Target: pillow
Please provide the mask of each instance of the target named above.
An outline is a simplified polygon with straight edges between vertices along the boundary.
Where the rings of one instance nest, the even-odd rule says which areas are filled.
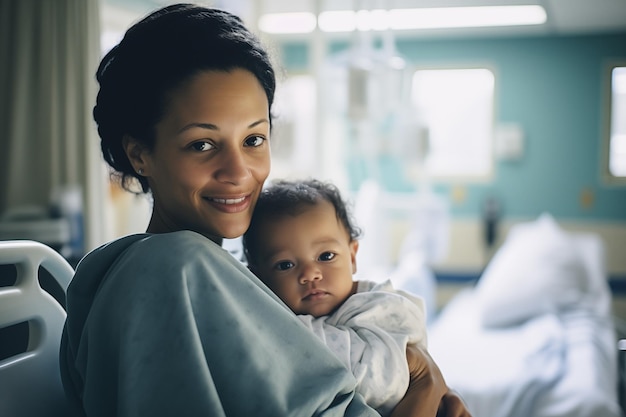
[[[502,327],[515,325],[542,314],[558,312],[581,302],[588,289],[588,280],[584,263],[581,255],[571,236],[560,228],[551,215],[543,214],[536,221],[517,225],[512,228],[504,243],[496,253],[479,280],[476,287],[481,323],[486,327]]]

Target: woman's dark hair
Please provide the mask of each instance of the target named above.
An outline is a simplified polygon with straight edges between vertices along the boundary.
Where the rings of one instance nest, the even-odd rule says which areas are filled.
[[[148,181],[135,173],[125,153],[122,143],[124,135],[130,135],[149,149],[153,149],[155,137],[155,126],[164,115],[170,92],[201,71],[211,70],[228,71],[239,68],[246,69],[256,76],[266,93],[270,111],[273,102],[276,83],[274,71],[268,54],[256,36],[247,29],[240,18],[225,11],[188,4],[177,4],[162,8],[145,17],[129,29],[120,43],[108,52],[99,65],[96,76],[100,87],[93,113],[101,140],[101,147],[104,158],[120,177],[121,185],[127,190],[132,191],[130,185],[134,177],[140,182],[143,192],[149,192]]]
[[[256,251],[263,241],[263,236],[259,236],[259,228],[265,221],[284,217],[297,215],[308,207],[318,204],[322,201],[329,201],[333,206],[338,220],[342,223],[352,240],[358,239],[361,235],[361,230],[355,224],[348,211],[346,202],[342,198],[340,192],[334,184],[313,179],[308,179],[299,181],[278,180],[262,191],[255,206],[250,226],[243,237],[244,252],[248,261],[253,263]]]

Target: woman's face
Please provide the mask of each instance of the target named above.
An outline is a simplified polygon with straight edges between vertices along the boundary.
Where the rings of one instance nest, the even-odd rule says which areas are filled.
[[[249,225],[255,203],[270,170],[270,148],[269,143],[270,127],[268,101],[264,90],[252,72],[237,68],[229,72],[209,71],[200,73],[172,93],[164,117],[156,126],[156,139],[154,149],[136,151],[140,156],[134,159],[132,147],[126,149],[136,169],[143,168],[143,175],[147,177],[154,199],[153,214],[147,231],[157,233],[192,229],[218,242],[223,238],[233,238],[242,235]]]

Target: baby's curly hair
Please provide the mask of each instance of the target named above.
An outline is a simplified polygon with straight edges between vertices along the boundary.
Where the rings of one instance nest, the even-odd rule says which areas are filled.
[[[338,220],[342,223],[352,240],[360,239],[362,231],[356,226],[348,209],[346,201],[342,198],[339,190],[334,184],[314,179],[296,181],[279,180],[274,182],[262,191],[256,204],[250,225],[243,237],[244,252],[249,263],[255,260],[256,251],[262,243],[263,237],[259,235],[259,226],[266,220],[279,218],[289,215],[296,215],[306,208],[318,204],[322,201],[328,201],[333,205]]]

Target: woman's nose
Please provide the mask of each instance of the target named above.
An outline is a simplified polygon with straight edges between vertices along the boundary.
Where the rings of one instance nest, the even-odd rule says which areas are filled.
[[[299,280],[300,284],[304,285],[310,282],[317,281],[321,280],[323,278],[320,270],[314,265],[305,266],[301,273]]]
[[[237,149],[224,149],[222,155],[220,155],[221,159],[221,165],[216,174],[217,181],[239,184],[246,178],[251,175],[251,173],[245,153],[241,150]]]

